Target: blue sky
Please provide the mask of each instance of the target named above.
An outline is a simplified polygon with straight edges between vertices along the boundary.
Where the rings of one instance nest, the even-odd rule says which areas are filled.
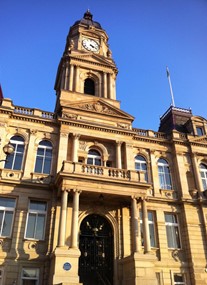
[[[54,85],[57,68],[65,46],[66,37],[70,27],[77,20],[83,17],[84,12],[89,8],[93,15],[93,19],[99,22],[109,35],[109,43],[115,61],[119,70],[117,81],[117,99],[121,101],[121,109],[135,116],[134,127],[157,130],[159,126],[159,117],[167,110],[171,103],[170,91],[166,74],[166,66],[169,67],[174,94],[176,107],[191,108],[194,115],[207,116],[206,108],[207,104],[207,0],[111,0],[79,0],[73,1],[67,0],[47,0],[41,1],[11,0],[1,2],[0,33],[0,80],[5,98],[11,98],[16,105],[53,111],[55,104],[55,96]]]

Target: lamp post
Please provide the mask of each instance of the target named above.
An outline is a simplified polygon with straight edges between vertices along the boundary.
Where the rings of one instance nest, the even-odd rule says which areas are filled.
[[[9,144],[7,144],[3,147],[3,151],[7,156],[12,154],[14,151],[14,149],[13,145]],[[1,162],[5,161],[6,163],[6,159],[2,159],[4,160],[0,160],[0,162]]]

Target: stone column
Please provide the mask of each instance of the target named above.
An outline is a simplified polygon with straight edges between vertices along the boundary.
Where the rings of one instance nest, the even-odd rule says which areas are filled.
[[[60,219],[59,230],[58,243],[58,247],[63,247],[65,244],[65,236],[66,226],[67,208],[68,196],[68,192],[69,191],[65,190],[62,192],[61,203],[61,210]]]
[[[116,167],[120,169],[122,168],[121,153],[121,148],[122,142],[118,141],[116,143]]]
[[[112,76],[109,72],[108,77],[108,89],[109,87],[108,94],[108,98],[111,99],[112,99],[112,77],[111,79]]]
[[[62,70],[61,77],[60,88],[63,89],[64,89],[65,85],[65,79],[66,69],[65,65],[63,65]]]
[[[117,100],[116,99],[116,75],[115,74],[112,76],[113,80],[113,95],[111,99]]]
[[[144,198],[142,201],[142,217],[143,229],[144,245],[144,251],[145,253],[149,253],[151,251],[150,238],[149,228],[148,219],[148,215],[147,210],[146,201]]]
[[[132,226],[133,234],[132,232],[133,240],[133,248],[134,252],[138,252],[139,250],[139,238],[138,221],[138,214],[137,205],[137,201],[135,197],[132,197],[131,204],[131,208],[132,222]]]
[[[72,91],[73,91],[73,85],[74,71],[74,65],[70,65],[70,71],[69,86],[69,90]]]
[[[67,90],[68,90],[69,76],[69,67],[67,62],[65,69],[65,74],[64,85],[64,89]]]
[[[78,84],[79,74],[79,66],[76,66],[75,72],[76,70],[75,81],[75,88],[74,88],[76,92],[79,92]]]
[[[99,78],[98,87],[98,97],[102,97],[103,96],[102,93],[102,83],[101,78]]]
[[[104,96],[102,97],[107,98],[107,74],[105,73],[103,73],[103,91],[104,95],[103,93]]]
[[[73,134],[73,146],[72,157],[72,161],[74,162],[78,162],[78,144],[80,136],[79,134]]]
[[[73,209],[72,213],[71,236],[71,248],[77,248],[78,246],[78,223],[79,205],[79,196],[81,192],[75,189],[74,191],[73,189],[74,194],[73,195]]]

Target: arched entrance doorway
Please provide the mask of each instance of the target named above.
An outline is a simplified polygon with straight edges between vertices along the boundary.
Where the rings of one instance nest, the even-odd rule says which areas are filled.
[[[101,284],[113,285],[113,232],[111,226],[107,220],[103,217],[95,214],[91,214],[86,217],[82,222],[80,228],[79,248],[81,252],[81,255],[79,259],[79,270],[80,282],[84,285],[103,285]]]

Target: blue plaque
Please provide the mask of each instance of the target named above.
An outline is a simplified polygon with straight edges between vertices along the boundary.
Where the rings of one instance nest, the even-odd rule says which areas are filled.
[[[63,268],[64,270],[69,271],[71,268],[72,267],[70,263],[69,262],[65,262],[67,263],[64,263]]]

